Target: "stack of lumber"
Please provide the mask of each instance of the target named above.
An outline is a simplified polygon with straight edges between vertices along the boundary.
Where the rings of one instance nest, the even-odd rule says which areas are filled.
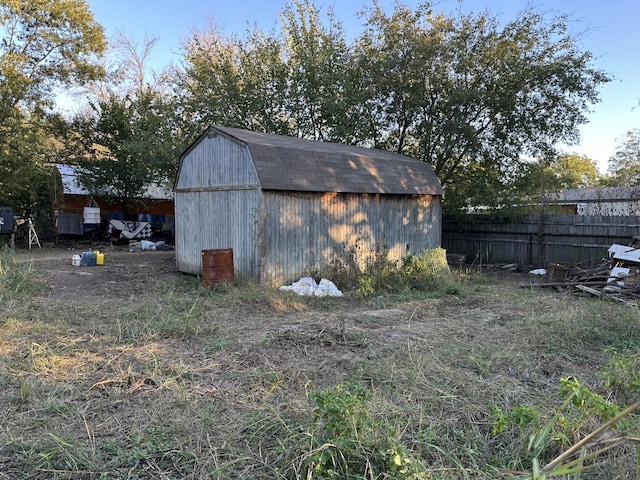
[[[560,291],[571,293],[582,296],[592,296],[606,298],[623,303],[637,305],[640,300],[640,237],[634,237],[629,245],[614,244],[608,249],[609,257],[596,267],[585,269],[577,267],[566,267],[556,264],[548,264],[544,282],[526,285],[527,287],[533,285],[537,287],[550,287]]]

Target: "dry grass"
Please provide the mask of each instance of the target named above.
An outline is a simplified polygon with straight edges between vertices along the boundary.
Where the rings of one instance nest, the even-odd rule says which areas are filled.
[[[145,289],[121,285],[115,297],[50,296],[49,262],[29,264],[35,274],[45,279],[45,285],[24,295],[6,294],[0,321],[0,406],[5,413],[0,421],[0,478],[58,478],[308,478],[307,465],[315,407],[308,394],[353,380],[373,393],[368,407],[374,420],[391,428],[422,473],[417,478],[508,478],[516,454],[526,450],[528,436],[514,431],[494,435],[491,413],[496,407],[508,412],[514,405],[558,405],[559,379],[572,376],[595,392],[608,395],[596,370],[606,362],[605,347],[636,348],[640,341],[638,311],[627,307],[519,287],[517,282],[491,275],[457,274],[457,294],[427,298],[419,292],[369,299],[307,299],[246,284],[207,290],[194,278],[174,274],[171,262],[162,263],[145,276]],[[600,460],[597,468],[582,478],[632,478],[635,466],[634,451],[621,449]],[[57,271],[77,275],[79,271],[56,264]],[[142,281],[131,273],[132,282]]]

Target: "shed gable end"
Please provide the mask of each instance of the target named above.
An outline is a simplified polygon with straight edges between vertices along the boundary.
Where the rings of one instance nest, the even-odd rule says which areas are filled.
[[[176,182],[175,191],[187,191],[215,189],[236,189],[259,188],[259,179],[249,151],[246,145],[224,135],[210,133],[203,137],[188,154],[182,157]]]

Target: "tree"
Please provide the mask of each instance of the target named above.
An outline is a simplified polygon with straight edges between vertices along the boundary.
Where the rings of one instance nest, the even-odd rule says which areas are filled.
[[[521,12],[516,19],[501,26],[497,19],[486,14],[461,16],[453,18],[433,14],[430,3],[426,3],[414,12],[398,4],[390,17],[378,7],[371,9],[367,22],[368,28],[359,39],[359,61],[369,73],[370,97],[375,99],[372,136],[377,144],[431,162],[445,190],[470,173],[470,164],[481,166],[477,171],[496,170],[498,178],[508,181],[523,163],[522,156],[548,156],[554,152],[554,145],[561,140],[572,142],[578,138],[578,126],[585,122],[588,103],[598,101],[597,86],[609,80],[606,74],[592,67],[592,54],[579,51],[576,39],[569,34],[567,17],[561,16],[549,20],[531,11]]]
[[[149,68],[148,64],[151,53],[157,44],[158,38],[145,35],[141,45],[121,32],[117,32],[110,40],[108,49],[100,60],[100,64],[106,73],[103,77],[84,84],[72,92],[75,99],[79,101],[81,106],[84,101],[88,99],[92,101],[106,100],[115,92],[121,96],[148,88],[167,94],[170,92],[171,82],[166,78],[173,74],[170,67],[157,71]]]
[[[86,85],[82,90],[89,101],[88,105],[76,115],[64,133],[65,155],[67,161],[82,167],[78,175],[79,182],[91,195],[117,198],[125,215],[131,199],[139,199],[152,184],[168,186],[174,177],[177,164],[177,150],[182,144],[184,135],[177,120],[175,103],[170,87],[162,72],[158,73],[148,68],[148,58],[157,40],[146,36],[141,46],[121,34],[117,34],[103,62],[109,74],[103,79]]]
[[[282,33],[284,57],[287,65],[287,112],[292,124],[293,133],[300,137],[326,141],[341,140],[346,136],[354,134],[346,129],[349,105],[353,101],[349,98],[351,61],[350,53],[341,24],[335,20],[332,11],[328,12],[328,26],[323,25],[319,10],[307,0],[301,1],[294,0],[293,4],[286,6],[281,16],[283,26]]]
[[[573,153],[564,153],[556,157],[536,160],[526,163],[514,180],[511,190],[511,204],[539,211],[540,207],[544,208],[545,204],[554,202],[561,190],[593,187],[601,185],[601,179],[597,167],[597,162],[584,156]]]
[[[589,104],[599,101],[597,87],[609,81],[607,74],[593,67],[591,53],[580,50],[577,36],[571,35],[567,16],[547,17],[526,9],[513,20],[503,23],[487,13],[462,15],[452,18],[435,13],[429,1],[413,10],[398,3],[389,16],[376,3],[365,12],[365,30],[348,45],[340,24],[330,15],[326,25],[321,21],[318,10],[308,1],[295,0],[283,10],[281,37],[254,34],[248,41],[226,40],[219,35],[196,35],[186,46],[186,68],[178,88],[187,93],[182,97],[192,119],[269,132],[389,149],[431,163],[446,191],[445,205],[468,206],[511,197],[514,181],[527,165],[527,158],[554,158],[558,142],[570,144],[578,140],[578,127],[585,122]],[[260,55],[259,78],[254,74],[255,63],[244,63],[247,52],[264,52],[255,46],[271,45],[270,55]],[[484,182],[491,184],[491,196],[481,190]]]
[[[85,1],[51,0],[26,0],[20,1],[0,0],[0,30],[3,36],[0,45],[0,101],[5,108],[15,108],[19,105],[29,112],[34,112],[43,107],[52,107],[55,99],[54,90],[56,86],[87,82],[101,77],[104,72],[95,60],[107,48],[102,26],[95,21]]]
[[[284,134],[289,133],[288,118],[285,113],[286,67],[282,59],[282,45],[279,39],[256,30],[247,32],[247,39],[223,36],[210,18],[206,27],[200,30],[196,29],[189,40],[184,43],[184,71],[176,72],[178,96],[178,102],[184,110],[183,122],[198,130],[190,133],[192,137],[200,133],[202,124],[219,124],[258,131]]]
[[[627,132],[626,137],[622,139],[618,139],[619,144],[613,156],[608,160],[608,169],[609,177],[606,182],[613,186],[640,186],[640,129],[634,129]]]
[[[83,168],[79,176],[80,183],[93,195],[118,198],[121,203],[123,212],[127,213],[128,202],[132,199],[142,197],[147,187],[153,183],[166,185],[173,176],[175,164],[175,149],[176,145],[171,116],[172,105],[161,95],[149,88],[124,97],[114,94],[92,106],[96,115],[90,117],[80,116],[75,119],[74,126],[84,147],[75,151],[78,155],[74,161]]]
[[[62,0],[26,0],[22,1],[0,0],[0,188],[3,204],[10,206],[19,214],[26,215],[43,214],[50,209],[49,184],[51,174],[48,159],[54,155],[57,147],[51,128],[54,118],[51,113],[54,102],[56,88],[99,78],[104,73],[95,60],[104,50],[106,43],[102,27],[95,22],[86,2]]]
[[[348,112],[354,102],[351,85],[350,52],[341,26],[329,11],[327,27],[321,20],[319,11],[308,1],[296,1],[286,6],[281,15],[282,27],[280,34],[261,32],[255,29],[247,31],[244,38],[224,36],[210,19],[205,29],[194,31],[191,38],[183,45],[185,56],[185,70],[177,74],[177,86],[185,112],[191,123],[220,124],[264,132],[284,134],[319,140],[341,141],[354,137]]]

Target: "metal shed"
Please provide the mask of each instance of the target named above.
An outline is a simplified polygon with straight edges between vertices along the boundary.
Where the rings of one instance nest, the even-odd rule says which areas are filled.
[[[391,260],[398,260],[410,253],[417,253],[440,246],[442,188],[431,166],[427,163],[384,150],[363,148],[217,126],[212,126],[202,133],[181,156],[175,184],[175,240],[177,269],[183,272],[198,275],[202,274],[202,250],[232,248],[236,274],[269,285],[289,284],[304,274],[341,261],[362,267],[384,253]]]

